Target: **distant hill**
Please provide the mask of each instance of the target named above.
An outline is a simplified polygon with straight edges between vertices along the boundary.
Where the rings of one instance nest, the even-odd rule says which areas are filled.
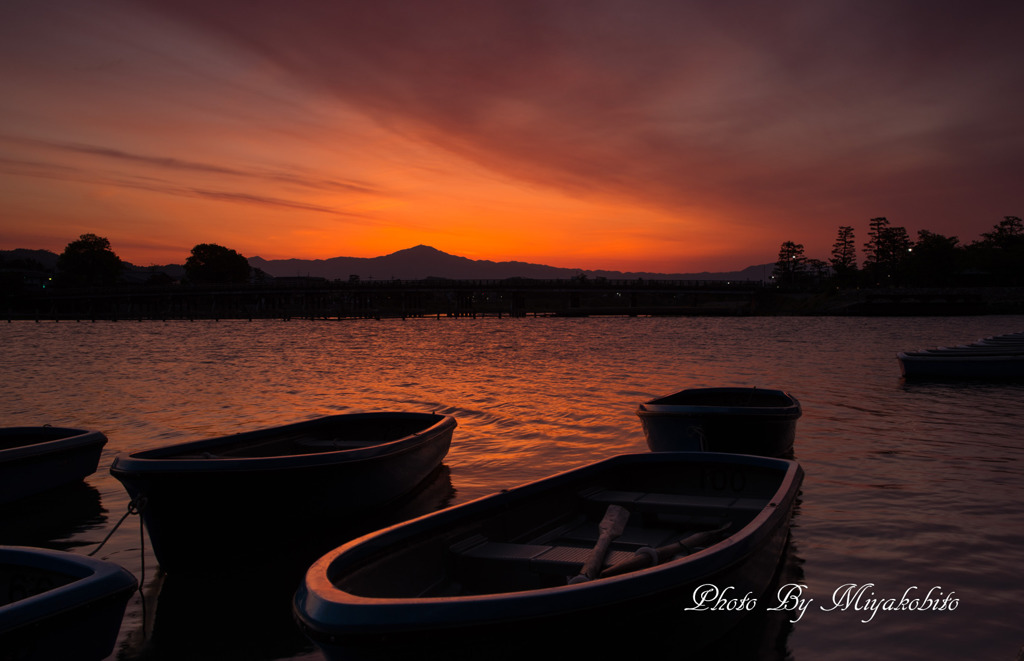
[[[55,272],[59,255],[47,250],[13,249],[14,250],[0,250],[0,268],[5,263],[27,263],[36,262],[46,270]],[[140,267],[125,261],[126,268],[123,277],[130,282],[144,282],[155,272],[162,272],[174,280],[180,280],[184,275],[184,265],[169,265]]]
[[[286,259],[282,260],[266,260],[258,256],[249,258],[250,265],[276,277],[320,277],[332,280],[340,279],[345,280],[354,275],[363,280],[421,280],[429,277],[466,280],[503,279],[517,277],[535,279],[568,279],[583,274],[591,278],[628,279],[719,280],[762,280],[774,265],[756,265],[737,272],[675,274],[569,269],[516,261],[496,262],[488,260],[474,260],[449,254],[428,246],[421,245],[375,258],[340,257],[318,260]]]
[[[13,250],[0,250],[0,263],[11,262],[29,263],[33,262],[37,263],[47,270],[56,270],[58,255],[48,250],[15,249]]]
[[[370,258],[342,257],[313,260],[294,259],[266,260],[258,256],[247,259],[251,265],[274,277],[319,277],[331,280],[347,280],[354,274],[361,280],[420,280],[430,278],[469,280],[497,280],[518,277],[532,279],[569,279],[583,274],[589,278],[664,280],[761,280],[772,273],[773,264],[751,266],[741,271],[712,273],[708,272],[677,274],[570,269],[517,261],[496,262],[487,260],[475,260],[449,254],[428,246],[420,245],[383,256]],[[47,270],[55,271],[58,254],[45,250],[16,249],[0,252],[0,263],[27,260],[38,262]],[[142,267],[127,263],[126,280],[143,282],[155,272],[162,272],[176,280],[184,276],[183,264]]]

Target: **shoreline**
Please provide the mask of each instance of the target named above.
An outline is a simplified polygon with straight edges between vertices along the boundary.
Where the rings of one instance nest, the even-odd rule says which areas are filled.
[[[528,282],[502,281],[393,281],[385,283],[297,287],[254,285],[210,287],[117,287],[80,290],[48,290],[8,293],[0,300],[0,319],[36,321],[282,319],[338,320],[349,319],[419,318],[653,316],[876,316],[950,316],[1024,314],[1024,287],[918,288],[856,289],[825,291],[776,289],[749,282],[642,282],[619,281],[578,283],[570,281]]]

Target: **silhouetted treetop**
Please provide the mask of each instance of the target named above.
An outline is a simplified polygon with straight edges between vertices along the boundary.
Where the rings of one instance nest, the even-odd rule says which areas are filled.
[[[187,278],[194,283],[244,283],[248,281],[251,269],[246,258],[234,250],[215,244],[204,244],[197,244],[192,250],[190,256],[186,261],[184,267]]]
[[[853,226],[840,226],[838,232],[836,241],[833,245],[832,253],[829,262],[839,281],[845,283],[855,276],[857,269],[856,248],[854,230]]]
[[[909,279],[912,284],[923,286],[944,286],[953,284],[958,273],[962,268],[962,250],[959,246],[959,239],[955,236],[949,237],[926,230],[918,230],[918,241],[914,244],[908,263]]]
[[[67,286],[107,286],[116,283],[124,268],[123,262],[111,249],[109,240],[91,233],[86,233],[68,244],[57,260],[58,283]]]
[[[804,246],[791,241],[786,241],[780,247],[777,261],[773,270],[773,276],[778,284],[787,285],[796,283],[804,272],[805,266]]]
[[[983,233],[983,239],[968,246],[966,253],[968,266],[976,272],[989,274],[1001,284],[1012,285],[1024,284],[1024,224],[1019,216],[1007,216],[994,227],[992,232]]]
[[[985,241],[996,247],[1012,247],[1024,242],[1024,223],[1020,217],[1012,216],[1006,216],[1001,222],[994,227],[993,231],[982,235]]]

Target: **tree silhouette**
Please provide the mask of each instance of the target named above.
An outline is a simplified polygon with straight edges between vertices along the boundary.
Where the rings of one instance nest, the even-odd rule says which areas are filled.
[[[108,286],[116,283],[124,267],[123,262],[111,249],[109,240],[88,232],[68,244],[57,260],[58,284],[65,286]]]
[[[864,269],[871,273],[873,278],[877,280],[881,262],[883,261],[883,257],[881,243],[881,238],[885,231],[889,226],[889,220],[885,217],[874,217],[869,222],[869,240],[864,244],[865,258]]]
[[[958,246],[958,237],[948,237],[925,230],[919,230],[917,241],[914,245],[908,264],[911,279],[916,284],[926,286],[941,286],[953,284],[959,274],[962,250]]]
[[[993,232],[983,233],[984,240],[997,247],[1007,248],[1011,248],[1024,243],[1024,222],[1020,217],[1012,216],[1005,216],[1003,220],[994,228]]]
[[[891,285],[900,283],[903,275],[903,268],[909,257],[912,247],[912,243],[905,228],[900,226],[891,226],[886,217],[871,218],[870,240],[866,244],[865,270],[868,271],[875,285]]]
[[[993,283],[1008,284],[1019,284],[1024,282],[1024,223],[1018,216],[1005,216],[1003,220],[994,227],[992,232],[983,233],[983,239],[972,244],[968,250],[968,260],[975,271],[987,274]]]
[[[856,248],[853,226],[840,226],[838,232],[837,239],[833,246],[831,257],[829,261],[836,275],[836,279],[841,283],[847,283],[857,271]]]
[[[194,246],[189,257],[186,261],[184,267],[186,275],[191,282],[198,283],[244,283],[248,281],[251,269],[246,258],[234,250],[215,244],[204,244]]]
[[[795,284],[803,273],[805,261],[804,252],[804,246],[787,240],[780,247],[777,261],[773,270],[773,276],[780,285],[788,285]]]

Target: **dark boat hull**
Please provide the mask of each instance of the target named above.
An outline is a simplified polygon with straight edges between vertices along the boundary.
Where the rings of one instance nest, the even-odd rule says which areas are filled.
[[[456,421],[448,416],[414,413],[371,413],[335,416],[220,438],[190,443],[116,457],[110,472],[121,481],[139,508],[157,558],[165,571],[186,568],[216,569],[219,560],[237,564],[246,557],[257,563],[279,553],[297,551],[326,526],[337,525],[383,508],[411,492],[439,467],[448,451]],[[224,447],[256,446],[284,436],[294,439],[310,438],[316,444],[333,428],[343,435],[352,435],[345,428],[356,424],[365,433],[398,420],[417,429],[415,433],[403,428],[399,436],[357,448],[282,456],[202,457]]]
[[[996,355],[944,354],[937,352],[931,354],[902,352],[897,355],[903,377],[907,379],[959,380],[1024,380],[1024,355]]]
[[[11,428],[0,428],[0,505],[10,503],[82,480],[96,471],[103,448],[108,439],[100,432],[66,428],[48,427],[15,427]]]
[[[778,390],[750,388],[707,388],[686,390],[641,404],[637,410],[651,451],[699,451],[726,452],[776,457],[792,457],[797,421],[802,413],[800,403],[789,394]]]
[[[1024,380],[1024,333],[1013,333],[983,339],[970,344],[932,349],[901,352],[897,354],[902,376],[906,379],[945,380],[970,380],[1013,381]]]
[[[330,659],[370,657],[407,650],[437,650],[440,657],[464,651],[471,659],[475,645],[486,644],[488,649],[515,655],[539,648],[550,653],[552,641],[566,643],[576,651],[587,641],[607,650],[618,632],[635,647],[639,640],[656,640],[667,633],[680,636],[691,651],[725,632],[741,618],[742,612],[693,612],[695,589],[707,583],[730,589],[730,597],[760,596],[772,580],[788,536],[789,522],[802,475],[798,465],[785,460],[710,453],[654,453],[619,457],[420,518],[350,542],[314,563],[295,597],[295,614],[302,628]],[[759,485],[759,497],[771,490],[764,507],[724,543],[652,568],[575,585],[549,582],[537,572],[540,555],[523,565],[492,565],[483,555],[478,566],[460,556],[441,560],[474,535],[521,537],[532,521],[546,521],[575,506],[571,501],[600,484],[623,493],[639,488],[671,490],[674,485],[703,481],[709,494],[716,486],[727,492],[742,482]],[[468,594],[444,595],[436,577],[421,569],[420,564],[456,567],[461,573],[452,585],[478,585]],[[655,510],[645,511],[643,498],[630,501],[631,521],[660,516]]]
[[[75,554],[34,548],[0,546],[0,657],[27,661],[61,659],[87,661],[104,659],[112,653],[127,603],[137,586],[135,577],[118,565]]]

